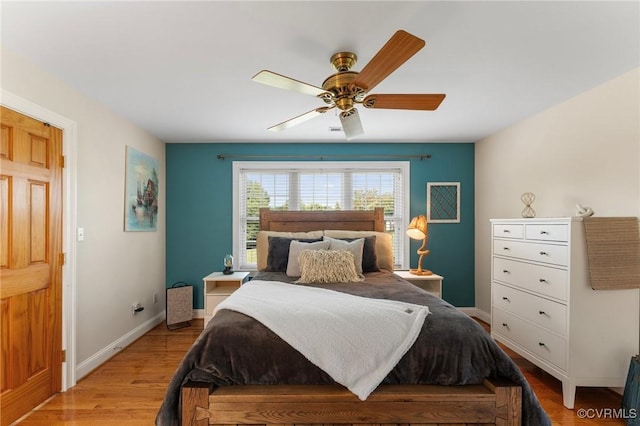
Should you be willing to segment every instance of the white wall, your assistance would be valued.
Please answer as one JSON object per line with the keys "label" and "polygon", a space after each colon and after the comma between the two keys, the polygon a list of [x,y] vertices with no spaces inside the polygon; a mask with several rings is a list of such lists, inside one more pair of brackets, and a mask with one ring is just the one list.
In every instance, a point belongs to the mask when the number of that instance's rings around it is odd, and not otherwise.
{"label": "white wall", "polygon": [[[165,274],[165,144],[8,49],[2,47],[1,86],[3,90],[65,117],[77,124],[76,192],[77,208],[75,212],[75,223],[85,229],[85,241],[76,243],[74,257],[68,260],[75,263],[75,277],[65,277],[65,287],[73,282],[74,287],[71,296],[75,298],[75,362],[76,380],[113,355],[117,347],[124,346],[164,318]],[[159,210],[157,232],[123,232],[125,173],[125,149],[127,145],[156,158],[159,164]],[[132,316],[131,309],[132,302],[140,302],[146,307],[142,313]],[[152,303],[153,292],[160,296],[157,304]],[[74,165],[72,159],[66,163]]]}
{"label": "white wall", "polygon": [[475,257],[476,307],[486,315],[490,312],[490,218],[520,218],[523,205],[519,196],[526,191],[535,193],[536,199],[533,205],[538,217],[556,217],[575,216],[577,202],[592,207],[598,216],[640,216],[640,67],[476,143],[475,148]]}

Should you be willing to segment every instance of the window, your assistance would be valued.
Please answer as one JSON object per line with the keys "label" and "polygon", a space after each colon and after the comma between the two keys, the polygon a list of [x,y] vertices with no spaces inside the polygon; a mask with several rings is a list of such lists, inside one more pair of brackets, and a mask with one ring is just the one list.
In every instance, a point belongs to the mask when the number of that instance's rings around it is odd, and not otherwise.
{"label": "window", "polygon": [[403,267],[408,251],[408,239],[404,238],[406,226],[405,217],[408,213],[409,175],[409,162],[309,162],[233,162],[233,189],[235,212],[233,222],[234,231],[233,250],[238,270],[256,269],[255,239],[259,230],[259,209],[263,207],[286,210],[368,210],[377,207],[384,207],[386,231],[392,234],[396,267]]}

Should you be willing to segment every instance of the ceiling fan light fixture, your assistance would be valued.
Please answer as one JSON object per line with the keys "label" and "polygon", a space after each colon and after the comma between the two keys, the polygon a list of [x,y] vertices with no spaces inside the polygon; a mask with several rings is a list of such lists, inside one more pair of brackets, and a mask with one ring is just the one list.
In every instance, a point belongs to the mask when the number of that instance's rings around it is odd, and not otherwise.
{"label": "ceiling fan light fixture", "polygon": [[353,108],[347,111],[343,111],[339,114],[342,126],[344,130],[345,136],[348,141],[356,137],[363,135],[364,133],[359,115],[357,109]]}
{"label": "ceiling fan light fixture", "polygon": [[398,30],[364,67],[360,72],[351,71],[357,60],[357,56],[351,52],[337,52],[329,59],[336,72],[323,81],[322,88],[312,85],[266,70],[261,71],[252,78],[256,82],[317,97],[327,105],[308,112],[271,127],[268,129],[275,131],[283,130],[308,120],[334,108],[338,111],[345,135],[348,140],[363,134],[359,115],[354,106],[361,103],[365,108],[379,109],[436,110],[445,97],[444,94],[367,94],[371,90],[425,46],[425,41],[402,30]]}

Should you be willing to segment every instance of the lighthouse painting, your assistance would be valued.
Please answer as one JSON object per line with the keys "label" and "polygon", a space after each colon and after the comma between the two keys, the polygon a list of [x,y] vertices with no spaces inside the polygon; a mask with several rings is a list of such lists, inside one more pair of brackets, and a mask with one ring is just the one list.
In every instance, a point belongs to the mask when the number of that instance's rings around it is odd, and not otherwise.
{"label": "lighthouse painting", "polygon": [[124,220],[124,224],[125,231],[157,231],[158,200],[158,161],[152,157],[134,149],[128,146],[126,148],[126,190]]}

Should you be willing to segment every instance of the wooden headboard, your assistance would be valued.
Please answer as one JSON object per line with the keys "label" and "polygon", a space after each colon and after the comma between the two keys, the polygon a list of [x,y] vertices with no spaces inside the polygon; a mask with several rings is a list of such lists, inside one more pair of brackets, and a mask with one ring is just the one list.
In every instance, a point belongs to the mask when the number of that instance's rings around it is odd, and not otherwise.
{"label": "wooden headboard", "polygon": [[260,208],[260,230],[273,231],[303,232],[328,229],[339,230],[374,231],[378,231],[382,232],[385,230],[384,217],[384,208],[378,207],[373,210],[365,211],[282,211],[272,210],[265,208]]}

